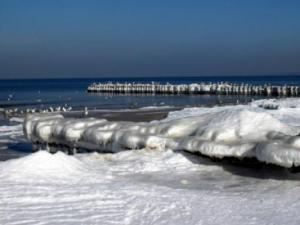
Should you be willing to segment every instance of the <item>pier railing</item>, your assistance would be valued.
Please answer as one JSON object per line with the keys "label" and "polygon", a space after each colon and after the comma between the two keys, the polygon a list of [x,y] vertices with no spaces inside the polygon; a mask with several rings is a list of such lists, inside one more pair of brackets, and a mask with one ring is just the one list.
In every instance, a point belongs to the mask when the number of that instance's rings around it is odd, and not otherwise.
{"label": "pier railing", "polygon": [[262,85],[240,84],[226,83],[222,82],[218,83],[212,83],[204,84],[206,83],[183,84],[175,84],[177,85],[166,83],[168,84],[153,83],[114,83],[109,82],[105,83],[93,83],[87,88],[87,92],[102,93],[141,93],[164,94],[199,94],[222,95],[255,95],[278,96],[300,96],[300,86],[284,85]]}

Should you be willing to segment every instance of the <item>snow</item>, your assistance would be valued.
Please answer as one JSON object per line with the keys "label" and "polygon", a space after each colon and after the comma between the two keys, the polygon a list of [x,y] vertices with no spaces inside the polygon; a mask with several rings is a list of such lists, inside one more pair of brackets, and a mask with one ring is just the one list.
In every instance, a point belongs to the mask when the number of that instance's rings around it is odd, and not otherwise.
{"label": "snow", "polygon": [[[137,109],[140,110],[154,110],[167,109],[171,109],[172,107],[173,106],[166,105],[159,105],[161,106],[147,106],[139,108]],[[162,104],[164,102],[160,103]]]}
{"label": "snow", "polygon": [[17,181],[31,182],[35,182],[37,179],[40,182],[51,181],[61,179],[61,182],[68,182],[72,179],[76,179],[79,171],[88,170],[83,163],[78,160],[74,158],[69,157],[61,152],[56,153],[58,154],[52,155],[44,151],[40,151],[36,153],[23,158],[8,161],[0,164],[0,169],[1,173],[0,178],[12,181],[19,180]]}
{"label": "snow", "polygon": [[61,153],[51,154],[44,151],[37,152],[22,158],[0,163],[0,224],[134,224],[209,224],[299,224],[300,218],[298,211],[300,194],[299,175],[287,175],[284,170],[276,171],[276,176],[270,171],[252,171],[248,169],[221,166],[196,156],[177,153],[170,150],[162,151],[155,151],[143,149],[138,151],[126,151],[113,154],[93,153],[70,156]]}
{"label": "snow", "polygon": [[269,108],[273,109],[280,108],[300,108],[300,99],[298,98],[285,98],[281,99],[267,99],[257,100],[251,103],[253,104],[250,105],[264,108]]}
{"label": "snow", "polygon": [[[206,108],[193,108],[171,113],[165,120],[146,123],[120,122],[112,122],[102,119],[87,118],[81,119],[68,119],[58,115],[31,115],[25,119],[25,133],[29,141],[47,144],[67,145],[71,148],[83,148],[103,152],[117,152],[132,149],[169,149],[179,151],[187,151],[200,153],[207,156],[220,158],[227,157],[235,157],[241,159],[248,157],[254,157],[260,161],[285,167],[300,166],[300,160],[300,125],[300,108],[294,107],[284,101],[267,100],[263,103],[255,102],[249,105],[243,105]],[[279,104],[276,109],[269,110],[270,106],[266,108],[259,105],[269,104]],[[294,100],[286,100],[290,102]]]}
{"label": "snow", "polygon": [[[254,104],[206,108],[191,108],[170,113],[166,120],[147,123],[109,122],[105,120],[89,119],[67,119],[57,115],[38,116],[33,115],[26,118],[24,130],[30,140],[77,145],[101,151],[114,151],[114,153],[93,152],[71,156],[61,152],[51,154],[44,150],[29,154],[24,157],[0,162],[0,224],[113,224],[128,224],[132,225],[149,224],[180,224],[184,225],[203,224],[211,225],[220,224],[229,225],[250,224],[281,224],[298,225],[300,220],[298,210],[300,206],[300,174],[291,174],[287,169],[274,167],[251,168],[212,161],[181,150],[195,151],[216,157],[233,156],[238,157],[253,156],[264,162],[271,162],[286,166],[297,162],[299,156],[300,141],[298,137],[299,119],[298,107],[294,107],[283,101],[276,100],[278,104],[277,109],[268,109]],[[10,137],[12,141],[22,133],[23,125],[0,126],[0,139]]]}
{"label": "snow", "polygon": [[11,123],[12,122],[16,122],[20,123],[24,122],[24,118],[14,117],[10,118]]}
{"label": "snow", "polygon": [[6,126],[0,126],[0,137],[14,135],[19,135],[23,133],[22,130],[22,126],[23,128],[22,124],[18,124],[16,125],[8,126],[4,125]]}
{"label": "snow", "polygon": [[18,142],[20,137],[23,136],[23,128],[22,124],[16,124],[18,125],[6,126],[8,125],[2,126],[0,126],[0,149],[6,148],[5,146],[1,146],[1,144],[15,143]]}

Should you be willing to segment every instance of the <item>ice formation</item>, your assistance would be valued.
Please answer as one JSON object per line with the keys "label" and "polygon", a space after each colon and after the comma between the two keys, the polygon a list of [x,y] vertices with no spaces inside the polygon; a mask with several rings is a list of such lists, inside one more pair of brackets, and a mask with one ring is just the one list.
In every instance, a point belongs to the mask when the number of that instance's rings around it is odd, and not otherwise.
{"label": "ice formation", "polygon": [[[273,175],[263,171],[250,172],[245,168],[231,168],[230,172],[217,165],[210,164],[208,160],[171,151],[150,151],[145,149],[138,151],[127,151],[111,154],[104,154],[94,153],[69,156],[62,153],[50,154],[46,151],[33,153],[23,158],[0,162],[0,224],[71,224],[99,224],[103,225],[116,224],[140,225],[161,224],[167,225],[176,224],[188,225],[205,224],[211,225],[220,224],[228,225],[251,224],[284,224],[295,225],[299,224],[300,218],[298,210],[300,206],[299,198],[300,189],[297,174],[288,175],[278,171],[276,177],[285,179],[272,179]],[[244,176],[234,174],[241,172]]]}
{"label": "ice formation", "polygon": [[[58,115],[29,115],[25,121],[25,135],[33,143],[44,145],[64,145],[70,148],[81,148],[98,151],[117,152],[124,150],[135,149],[168,149],[182,151],[197,152],[207,156],[220,158],[227,157],[234,157],[238,158],[253,157],[260,161],[285,167],[300,166],[300,126],[300,109],[285,102],[274,100],[265,100],[265,102],[257,102],[250,105],[243,105],[208,108],[195,108],[171,113],[166,120],[147,123],[121,122],[111,122],[104,119],[87,118],[83,119],[68,119]],[[267,104],[276,104],[278,107],[260,107]]]}
{"label": "ice formation", "polygon": [[[222,224],[227,225],[252,224],[284,224],[299,225],[300,217],[298,210],[300,206],[300,199],[299,173],[293,174],[282,168],[250,168],[212,162],[206,158],[180,151],[171,150],[185,148],[204,150],[199,144],[202,137],[204,145],[210,145],[223,156],[225,150],[230,153],[229,146],[250,145],[254,143],[262,146],[261,158],[274,156],[278,160],[278,153],[289,153],[285,156],[288,160],[297,158],[297,131],[300,124],[298,107],[293,107],[294,103],[288,104],[276,100],[277,110],[267,110],[257,105],[216,107],[212,108],[190,108],[179,111],[171,112],[165,120],[146,123],[111,122],[93,119],[77,120],[66,119],[58,115],[48,115],[42,118],[37,115],[28,117],[24,127],[29,138],[37,142],[47,140],[51,143],[58,143],[57,148],[63,147],[61,143],[71,146],[87,139],[83,136],[90,129],[92,133],[99,136],[90,137],[90,139],[115,141],[115,146],[108,142],[105,147],[102,143],[84,146],[92,149],[96,147],[109,151],[119,151],[115,153],[98,153],[78,154],[71,156],[61,152],[50,154],[46,151],[39,151],[18,159],[0,161],[0,224],[108,224],[128,224],[132,225],[165,224],[180,224],[184,225],[205,224],[209,225]],[[0,126],[0,139],[9,144],[18,140],[22,132],[22,126],[18,124],[11,126]],[[146,143],[143,150],[121,151],[132,146],[138,149],[143,146],[134,145],[140,137],[139,143]],[[100,135],[100,131],[110,131],[112,135]],[[131,143],[128,138],[131,133],[135,134]],[[69,134],[72,127],[76,132]],[[286,143],[283,149],[281,143]],[[145,141],[152,138],[152,142]],[[126,131],[130,134],[125,136]]]}

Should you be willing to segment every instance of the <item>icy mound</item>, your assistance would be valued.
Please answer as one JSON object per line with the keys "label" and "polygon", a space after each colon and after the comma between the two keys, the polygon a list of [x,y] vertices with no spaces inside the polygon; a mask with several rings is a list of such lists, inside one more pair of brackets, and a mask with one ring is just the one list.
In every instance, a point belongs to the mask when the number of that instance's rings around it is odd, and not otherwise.
{"label": "icy mound", "polygon": [[262,99],[264,100],[259,100],[255,101],[250,105],[266,109],[274,109],[274,110],[279,108],[280,105],[276,99],[266,99],[268,100]]}
{"label": "icy mound", "polygon": [[278,131],[285,134],[292,135],[297,134],[297,129],[284,124],[269,114],[264,112],[260,112],[252,111],[245,109],[239,110],[232,109],[230,110],[226,110],[216,113],[212,119],[208,123],[205,127],[198,128],[198,133],[200,137],[205,139],[219,141],[229,142],[233,142],[242,140],[253,141],[262,141],[268,139],[268,134],[273,131],[275,132]]}
{"label": "icy mound", "polygon": [[289,98],[285,99],[264,99],[255,101],[251,103],[251,106],[264,108],[266,109],[270,109],[287,108],[300,108],[300,99],[298,98]]}
{"label": "icy mound", "polygon": [[29,182],[36,179],[40,181],[54,182],[58,180],[69,182],[71,180],[75,180],[77,176],[83,172],[87,172],[87,168],[84,163],[73,157],[65,154],[61,152],[57,152],[56,154],[51,154],[45,151],[39,151],[28,156],[17,159],[7,161],[0,164],[0,171],[1,177],[13,181],[27,181]]}
{"label": "icy mound", "polygon": [[[154,123],[112,122],[92,118],[84,119],[66,119],[62,117],[54,116],[40,116],[40,115],[28,117],[25,122],[25,133],[28,139],[35,143],[58,145],[62,144],[74,148],[82,148],[99,151],[115,152],[132,149],[159,149],[184,150],[192,152],[197,152],[208,156],[221,158],[226,157],[235,157],[239,158],[250,157],[254,157],[261,161],[287,167],[300,166],[300,137],[296,136],[300,133],[300,128],[287,121],[300,121],[300,115],[289,111],[287,112],[282,111],[276,114],[277,110],[266,110],[251,106],[243,106],[233,106],[209,108],[200,108],[191,110],[189,116],[179,116],[181,112],[176,113],[166,120]],[[292,114],[292,120],[288,120]]]}
{"label": "icy mound", "polygon": [[[183,149],[193,152],[198,152],[205,155],[221,158],[224,157],[235,157],[239,158],[250,157],[254,157],[264,162],[271,163],[283,166],[290,167],[294,164],[298,165],[300,161],[300,152],[298,153],[298,147],[294,145],[292,146],[290,139],[294,139],[295,142],[300,141],[300,137],[295,136],[299,133],[299,127],[293,127],[283,123],[266,112],[258,112],[245,109],[233,109],[231,110],[226,110],[208,115],[213,117],[210,120],[208,116],[201,116],[201,118],[207,117],[207,124],[202,124],[196,131],[194,136],[189,136],[182,139],[179,146]],[[268,147],[265,143],[276,143],[278,150],[273,152],[267,151]],[[295,152],[289,155],[286,151],[291,151],[287,148],[292,148]],[[195,120],[199,117],[190,117],[191,120]]]}
{"label": "icy mound", "polygon": [[274,117],[279,120],[286,124],[288,124],[292,126],[300,126],[300,117],[299,119],[300,111],[300,98],[290,98],[288,99],[269,99],[259,100],[255,101],[250,104],[251,107],[256,109],[257,110],[262,109],[260,110],[266,109],[268,109],[263,111],[266,111]]}

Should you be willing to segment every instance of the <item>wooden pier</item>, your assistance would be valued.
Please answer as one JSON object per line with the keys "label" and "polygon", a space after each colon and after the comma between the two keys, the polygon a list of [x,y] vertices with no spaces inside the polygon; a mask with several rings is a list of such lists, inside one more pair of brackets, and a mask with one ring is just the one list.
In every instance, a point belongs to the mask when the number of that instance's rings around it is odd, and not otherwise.
{"label": "wooden pier", "polygon": [[169,83],[165,84],[155,83],[156,82],[148,83],[116,83],[109,82],[105,83],[93,83],[87,88],[87,92],[94,93],[117,93],[148,94],[198,94],[221,95],[254,95],[277,96],[283,96],[287,97],[298,96],[300,95],[300,86],[284,85],[269,85],[235,84],[223,82],[217,83],[210,83],[178,84],[174,85]]}

